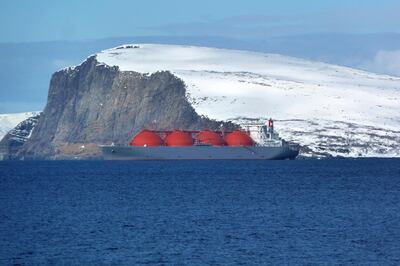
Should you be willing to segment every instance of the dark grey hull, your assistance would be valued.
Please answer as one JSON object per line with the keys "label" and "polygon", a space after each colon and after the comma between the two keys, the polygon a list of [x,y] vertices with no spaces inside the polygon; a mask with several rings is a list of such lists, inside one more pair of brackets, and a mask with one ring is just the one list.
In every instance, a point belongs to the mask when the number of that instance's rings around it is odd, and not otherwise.
{"label": "dark grey hull", "polygon": [[177,147],[169,147],[165,146],[157,147],[145,147],[123,146],[105,146],[99,146],[105,159],[118,160],[182,160],[186,159],[191,160],[201,160],[205,159],[209,160],[218,159],[265,160],[275,160],[294,159],[299,154],[299,150],[288,145],[280,147],[264,147],[260,146],[248,147],[232,147],[224,146],[220,147],[212,146],[199,146]]}

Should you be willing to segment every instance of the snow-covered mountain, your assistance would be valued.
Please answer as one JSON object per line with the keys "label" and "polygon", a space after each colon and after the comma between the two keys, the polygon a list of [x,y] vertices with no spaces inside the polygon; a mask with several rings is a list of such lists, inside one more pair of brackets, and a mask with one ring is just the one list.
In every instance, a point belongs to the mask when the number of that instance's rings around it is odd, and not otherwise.
{"label": "snow-covered mountain", "polygon": [[41,112],[29,112],[35,116],[30,116],[26,119],[22,121],[15,127],[8,132],[0,141],[0,160],[9,159],[17,159],[18,157],[16,156],[19,150],[26,142],[31,136],[33,130],[37,124],[40,116]]}
{"label": "snow-covered mountain", "polygon": [[25,120],[30,117],[36,116],[40,113],[39,111],[35,111],[36,112],[11,113],[13,114],[0,114],[0,140],[12,129],[16,127],[19,123]]}
{"label": "snow-covered mountain", "polygon": [[123,71],[134,71],[144,73],[151,73],[162,70],[170,71],[183,80],[187,86],[187,96],[198,113],[216,119],[229,120],[243,123],[255,120],[263,120],[271,117],[277,120],[276,128],[285,139],[298,142],[308,148],[304,155],[363,156],[400,156],[400,78],[370,73],[346,67],[304,60],[280,55],[191,46],[145,44],[121,46],[103,51],[96,55],[98,61],[110,66],[117,66]]}

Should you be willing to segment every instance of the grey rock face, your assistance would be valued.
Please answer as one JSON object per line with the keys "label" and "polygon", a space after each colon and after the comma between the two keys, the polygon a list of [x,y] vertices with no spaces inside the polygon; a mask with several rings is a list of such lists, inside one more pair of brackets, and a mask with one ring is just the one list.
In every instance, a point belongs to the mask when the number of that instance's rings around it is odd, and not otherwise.
{"label": "grey rock face", "polygon": [[[111,67],[97,62],[96,57],[92,56],[79,66],[62,70],[53,74],[50,84],[47,105],[29,139],[18,152],[19,158],[60,158],[83,157],[95,157],[101,155],[96,145],[108,143],[124,144],[128,143],[132,136],[145,127],[160,130],[179,128],[195,130],[204,128],[217,129],[223,123],[199,116],[187,100],[184,82],[169,72],[159,72],[148,75],[135,72],[119,71],[118,67]],[[231,123],[224,123],[224,127],[229,129],[237,127]]]}
{"label": "grey rock face", "polygon": [[17,159],[17,154],[21,148],[29,138],[35,126],[36,126],[41,114],[34,116],[27,119],[18,124],[15,128],[8,132],[0,142],[0,159],[9,160]]}

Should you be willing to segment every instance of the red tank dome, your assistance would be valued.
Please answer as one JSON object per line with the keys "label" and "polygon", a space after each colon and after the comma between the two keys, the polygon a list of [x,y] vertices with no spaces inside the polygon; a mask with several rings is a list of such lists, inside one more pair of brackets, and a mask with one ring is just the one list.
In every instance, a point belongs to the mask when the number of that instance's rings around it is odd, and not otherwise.
{"label": "red tank dome", "polygon": [[174,130],[174,131],[167,135],[165,139],[165,142],[167,146],[189,146],[193,145],[194,141],[190,133],[182,131],[176,130]]}
{"label": "red tank dome", "polygon": [[160,136],[153,132],[148,130],[143,130],[133,137],[130,143],[131,146],[159,146],[163,145],[163,142]]}
{"label": "red tank dome", "polygon": [[250,146],[254,145],[254,141],[252,139],[248,134],[244,132],[239,130],[236,130],[231,133],[227,134],[224,139],[227,145],[230,146]]}
{"label": "red tank dome", "polygon": [[222,146],[224,143],[222,137],[217,133],[212,131],[206,130],[202,130],[204,131],[200,131],[197,135],[196,138],[199,143],[204,144],[216,146]]}

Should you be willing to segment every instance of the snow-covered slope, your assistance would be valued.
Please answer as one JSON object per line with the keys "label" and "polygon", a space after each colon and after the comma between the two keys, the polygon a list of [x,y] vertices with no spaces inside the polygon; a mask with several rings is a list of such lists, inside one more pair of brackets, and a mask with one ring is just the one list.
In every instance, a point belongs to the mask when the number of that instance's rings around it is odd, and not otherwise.
{"label": "snow-covered slope", "polygon": [[0,114],[0,140],[12,129],[18,125],[21,122],[25,120],[30,117],[37,116],[40,112],[38,111],[36,112],[26,112],[20,113],[4,114]]}
{"label": "snow-covered slope", "polygon": [[35,116],[30,116],[26,119],[21,122],[15,127],[8,132],[0,141],[0,160],[11,159],[17,159],[17,154],[19,150],[26,142],[31,136],[33,130],[37,124],[38,120],[39,120],[40,112],[30,112]]}
{"label": "snow-covered slope", "polygon": [[[216,119],[244,121],[255,118],[274,118],[283,122],[276,124],[282,135],[290,140],[294,140],[308,146],[313,153],[349,156],[371,155],[399,156],[400,124],[400,78],[375,74],[345,67],[293,58],[279,55],[191,46],[141,44],[137,45],[126,45],[103,51],[97,55],[97,61],[112,66],[116,65],[123,71],[135,71],[143,73],[150,73],[162,70],[170,71],[183,80],[187,86],[187,95],[198,113]],[[377,136],[376,141],[371,141],[372,136]]]}

